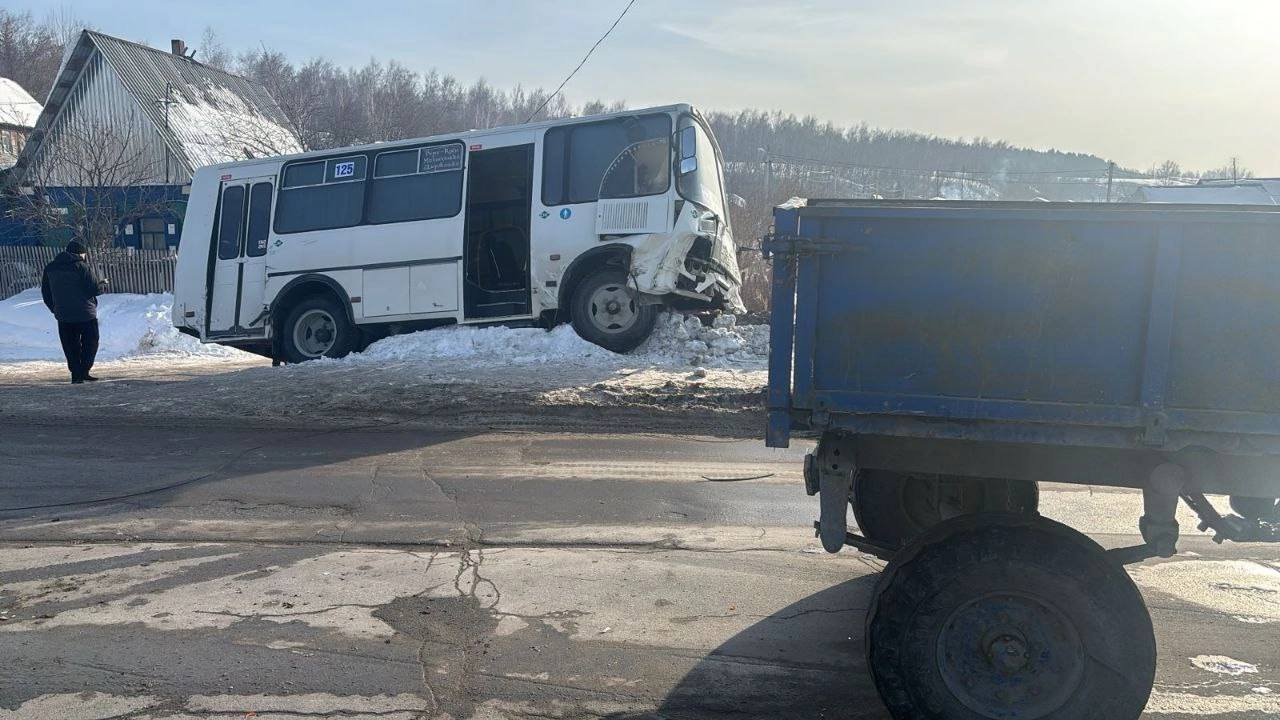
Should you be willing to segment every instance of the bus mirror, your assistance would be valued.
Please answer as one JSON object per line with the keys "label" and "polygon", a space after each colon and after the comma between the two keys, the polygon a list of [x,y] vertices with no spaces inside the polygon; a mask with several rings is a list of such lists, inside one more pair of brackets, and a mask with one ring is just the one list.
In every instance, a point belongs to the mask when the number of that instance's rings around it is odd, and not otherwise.
{"label": "bus mirror", "polygon": [[681,175],[691,173],[697,169],[697,161],[696,156],[697,140],[696,131],[693,126],[687,126],[682,129],[679,134],[680,163],[679,170]]}

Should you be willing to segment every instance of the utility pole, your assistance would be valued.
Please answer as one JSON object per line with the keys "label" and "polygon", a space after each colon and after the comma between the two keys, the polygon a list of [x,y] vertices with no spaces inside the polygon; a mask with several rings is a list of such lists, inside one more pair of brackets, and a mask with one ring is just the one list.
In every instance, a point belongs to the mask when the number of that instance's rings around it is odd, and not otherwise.
{"label": "utility pole", "polygon": [[1112,192],[1115,164],[1112,160],[1108,163],[1107,178],[1107,190],[1106,203],[1112,203]]}
{"label": "utility pole", "polygon": [[772,166],[770,153],[767,148],[758,148],[764,157],[766,169],[765,180],[765,201],[767,206],[772,206],[772,201],[771,189],[772,183],[771,179],[772,173]]}

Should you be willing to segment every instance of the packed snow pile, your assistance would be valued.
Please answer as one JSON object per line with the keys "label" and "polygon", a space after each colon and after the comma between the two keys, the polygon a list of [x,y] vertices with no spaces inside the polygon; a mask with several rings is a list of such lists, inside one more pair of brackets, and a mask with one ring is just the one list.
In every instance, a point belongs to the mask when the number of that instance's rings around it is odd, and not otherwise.
{"label": "packed snow pile", "polygon": [[363,352],[349,357],[351,362],[371,362],[437,360],[464,360],[479,365],[579,362],[600,362],[616,356],[609,351],[581,339],[570,326],[564,325],[549,331],[537,328],[527,328],[451,326],[390,337],[373,343]]}
{"label": "packed snow pile", "polygon": [[[181,334],[171,326],[170,313],[173,299],[171,294],[105,294],[99,298],[100,347],[98,358],[104,360],[159,354],[213,358],[242,356],[242,352],[223,346],[202,344],[198,340]],[[0,362],[43,360],[61,361],[63,357],[55,319],[44,305],[38,287],[0,301]]]}
{"label": "packed snow pile", "polygon": [[1214,673],[1233,676],[1259,673],[1256,665],[1231,658],[1226,656],[1210,655],[1200,655],[1190,659],[1192,665],[1202,670]]}
{"label": "packed snow pile", "polygon": [[767,364],[768,328],[763,325],[737,325],[735,315],[720,315],[707,327],[699,318],[676,313],[664,313],[660,317],[650,338],[632,354],[618,355],[584,340],[568,325],[561,325],[549,331],[537,328],[477,327],[453,326],[386,338],[370,345],[364,352],[351,357],[350,362],[397,362],[433,359],[465,360],[478,365],[565,363],[580,364],[634,364],[638,362],[667,366],[692,366],[760,368]]}
{"label": "packed snow pile", "polygon": [[767,363],[769,332],[768,325],[738,325],[736,316],[727,314],[715,317],[710,326],[705,326],[698,317],[674,313],[664,313],[659,319],[652,336],[637,350],[636,355],[700,366],[761,366]]}

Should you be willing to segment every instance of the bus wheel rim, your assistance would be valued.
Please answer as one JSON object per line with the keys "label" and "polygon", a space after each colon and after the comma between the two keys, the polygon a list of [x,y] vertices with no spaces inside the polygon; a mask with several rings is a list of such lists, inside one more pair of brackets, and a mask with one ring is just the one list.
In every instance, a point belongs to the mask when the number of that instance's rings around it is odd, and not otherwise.
{"label": "bus wheel rim", "polygon": [[337,330],[335,321],[330,313],[321,309],[311,309],[302,315],[295,324],[293,334],[294,344],[298,351],[305,356],[313,358],[321,357],[332,348],[337,339]]}
{"label": "bus wheel rim", "polygon": [[623,333],[635,324],[638,313],[635,297],[625,285],[612,283],[600,286],[591,294],[589,307],[592,323],[600,330],[609,333]]}

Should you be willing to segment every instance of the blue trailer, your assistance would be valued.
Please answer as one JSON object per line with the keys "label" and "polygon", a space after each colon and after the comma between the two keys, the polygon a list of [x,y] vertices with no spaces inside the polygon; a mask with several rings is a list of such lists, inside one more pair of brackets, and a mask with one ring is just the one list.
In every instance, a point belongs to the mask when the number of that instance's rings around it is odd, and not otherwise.
{"label": "blue trailer", "polygon": [[[1178,502],[1187,502],[1218,541],[1276,541],[1280,471],[1280,209],[1258,207],[809,200],[778,207],[763,250],[774,259],[767,443],[784,448],[796,433],[820,439],[805,468],[806,490],[820,498],[817,531],[829,553],[847,544],[888,559],[866,622],[868,663],[880,694],[895,718],[1138,718],[1149,697],[1155,674],[1155,639],[1147,609],[1123,564],[1176,553]],[[1138,487],[1145,494],[1140,546],[1106,551],[1082,534],[1036,514],[1038,481]],[[1234,513],[1219,514],[1205,494],[1228,495]],[[853,509],[858,533],[848,532],[848,510]]]}

